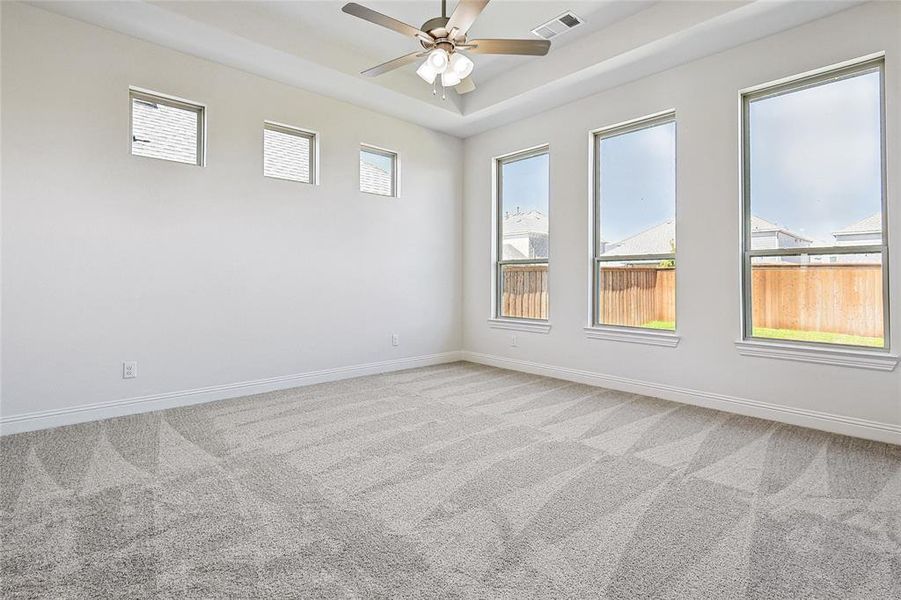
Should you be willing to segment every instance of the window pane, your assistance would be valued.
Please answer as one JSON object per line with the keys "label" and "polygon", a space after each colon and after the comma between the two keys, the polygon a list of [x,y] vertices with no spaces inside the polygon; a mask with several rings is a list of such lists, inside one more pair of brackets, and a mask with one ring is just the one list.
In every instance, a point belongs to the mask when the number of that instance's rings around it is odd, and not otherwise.
{"label": "window pane", "polygon": [[598,263],[597,284],[597,324],[649,328],[654,329],[675,330],[675,261],[671,260],[657,261],[604,262]]}
{"label": "window pane", "polygon": [[264,176],[308,183],[312,182],[311,173],[311,163],[312,141],[311,137],[298,133],[292,133],[267,127],[264,130]]}
{"label": "window pane", "polygon": [[548,266],[545,262],[541,264],[515,265],[507,264],[501,266],[501,281],[500,316],[513,318],[548,319]]}
{"label": "window pane", "polygon": [[759,257],[752,258],[751,313],[752,336],[764,338],[852,345],[884,347],[882,266],[880,253],[868,254],[807,256]]}
{"label": "window pane", "polygon": [[142,156],[198,165],[198,121],[201,111],[175,107],[148,99],[132,97],[132,154]]}
{"label": "window pane", "polygon": [[749,102],[750,211],[752,216],[751,249],[873,244],[881,244],[882,217],[880,73],[876,71]]}
{"label": "window pane", "polygon": [[549,155],[544,153],[532,157],[500,163],[501,188],[500,192],[502,248],[500,254],[502,260],[548,258]]}
{"label": "window pane", "polygon": [[394,185],[395,155],[373,151],[362,147],[360,155],[360,191],[387,196],[395,196]]}
{"label": "window pane", "polygon": [[599,139],[598,151],[599,232],[598,253],[606,255],[667,254],[675,252],[675,205],[676,201],[675,156],[675,122],[667,123]]}

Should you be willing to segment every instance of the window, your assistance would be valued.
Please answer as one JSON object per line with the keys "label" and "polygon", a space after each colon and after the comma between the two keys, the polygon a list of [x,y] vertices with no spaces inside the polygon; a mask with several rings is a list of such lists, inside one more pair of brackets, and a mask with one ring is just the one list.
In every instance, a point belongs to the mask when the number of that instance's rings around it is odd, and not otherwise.
{"label": "window", "polygon": [[548,268],[549,246],[548,230],[549,202],[549,154],[547,146],[538,149],[496,159],[497,179],[497,228],[495,273],[496,277],[496,316],[500,318],[548,320]]}
{"label": "window", "polygon": [[131,149],[133,155],[160,159],[202,166],[204,150],[204,107],[196,104],[130,88],[131,116]]}
{"label": "window", "polygon": [[386,196],[398,196],[397,189],[398,185],[397,168],[397,154],[391,151],[364,145],[360,149],[360,188],[362,192]]}
{"label": "window", "polygon": [[308,183],[316,183],[316,162],[315,157],[317,137],[315,133],[296,128],[266,121],[264,125],[264,176],[279,179]]}
{"label": "window", "polygon": [[645,118],[599,131],[594,134],[594,198],[593,325],[674,331],[676,327],[676,290],[675,283],[676,261],[676,124],[672,112]]}
{"label": "window", "polygon": [[743,338],[862,347],[888,348],[887,247],[885,208],[883,61],[878,59],[763,88],[743,94]]}

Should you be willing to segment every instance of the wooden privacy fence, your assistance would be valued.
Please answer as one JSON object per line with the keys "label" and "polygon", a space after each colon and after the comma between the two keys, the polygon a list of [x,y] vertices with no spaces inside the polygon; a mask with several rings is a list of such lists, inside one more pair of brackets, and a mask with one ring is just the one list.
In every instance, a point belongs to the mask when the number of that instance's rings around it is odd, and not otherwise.
{"label": "wooden privacy fence", "polygon": [[548,319],[548,282],[547,265],[503,265],[502,273],[501,315],[507,317],[542,319]]}
{"label": "wooden privacy fence", "polygon": [[752,325],[756,327],[837,333],[881,338],[884,333],[883,322],[882,265],[817,264],[813,265],[755,265],[752,269]]}
{"label": "wooden privacy fence", "polygon": [[[800,265],[755,265],[752,274],[752,322],[754,327],[824,332],[876,337],[883,336],[882,268],[877,264],[844,265],[830,264]],[[668,267],[605,267],[599,271],[599,323],[630,326],[641,326],[653,321],[675,322],[675,269]],[[540,319],[548,317],[548,282],[546,265],[508,265],[503,267],[502,316]]]}
{"label": "wooden privacy fence", "polygon": [[598,323],[628,326],[641,326],[653,321],[675,322],[675,269],[671,267],[614,267],[604,266],[599,270],[598,283],[599,296]]}

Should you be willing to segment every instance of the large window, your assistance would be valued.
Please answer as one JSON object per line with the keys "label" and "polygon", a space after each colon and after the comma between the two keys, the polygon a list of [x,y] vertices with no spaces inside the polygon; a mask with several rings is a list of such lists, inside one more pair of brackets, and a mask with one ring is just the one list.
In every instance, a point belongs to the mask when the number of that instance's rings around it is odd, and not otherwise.
{"label": "large window", "polygon": [[886,348],[888,344],[887,257],[884,148],[883,63],[880,59],[756,90],[743,95],[743,273],[744,337],[805,343]]}
{"label": "large window", "polygon": [[397,154],[390,151],[370,146],[362,145],[360,152],[360,191],[368,193],[386,196],[397,196],[398,181],[397,172]]}
{"label": "large window", "polygon": [[497,228],[495,273],[496,277],[496,316],[500,318],[548,320],[548,268],[549,246],[548,230],[549,200],[549,155],[547,147],[536,149],[496,159],[497,179]]}
{"label": "large window", "polygon": [[676,206],[676,126],[674,113],[665,113],[596,132],[594,140],[594,200],[593,325],[665,330],[676,330],[675,296],[676,242],[675,210]]}
{"label": "large window", "polygon": [[161,159],[201,166],[203,162],[204,124],[204,110],[203,106],[144,91],[130,89],[131,113],[131,150],[133,155]]}
{"label": "large window", "polygon": [[315,133],[288,126],[270,122],[264,122],[264,176],[279,179],[308,183],[315,183],[316,163],[316,145],[317,137]]}

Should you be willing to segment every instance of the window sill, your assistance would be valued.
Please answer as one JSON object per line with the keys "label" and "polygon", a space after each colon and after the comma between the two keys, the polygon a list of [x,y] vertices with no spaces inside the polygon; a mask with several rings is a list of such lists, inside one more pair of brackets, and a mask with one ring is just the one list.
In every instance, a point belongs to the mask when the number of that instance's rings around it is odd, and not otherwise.
{"label": "window sill", "polygon": [[549,332],[551,328],[551,324],[546,321],[538,321],[511,319],[501,319],[493,318],[488,320],[489,327],[496,329],[510,330],[545,334]]}
{"label": "window sill", "polygon": [[884,352],[869,350],[860,350],[840,348],[824,348],[807,345],[786,344],[753,340],[741,340],[734,343],[740,355],[747,356],[778,359],[821,364],[885,371],[893,371],[899,360],[899,356]]}
{"label": "window sill", "polygon": [[628,328],[612,327],[594,326],[583,328],[588,339],[598,339],[610,341],[617,341],[673,348],[677,347],[681,337],[673,333],[651,330],[644,330]]}

